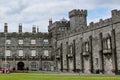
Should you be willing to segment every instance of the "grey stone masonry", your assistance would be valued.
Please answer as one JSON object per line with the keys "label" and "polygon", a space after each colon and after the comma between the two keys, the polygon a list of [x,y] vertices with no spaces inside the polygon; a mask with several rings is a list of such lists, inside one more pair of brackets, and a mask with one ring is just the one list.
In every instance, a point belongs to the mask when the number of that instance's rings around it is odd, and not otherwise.
{"label": "grey stone masonry", "polygon": [[[5,23],[4,28],[4,32],[0,32],[0,69],[5,67],[9,68],[13,70],[28,70],[37,71],[41,70],[46,71],[70,72],[80,73],[91,74],[120,74],[120,10],[115,9],[111,11],[111,17],[105,20],[101,19],[97,22],[96,23],[92,22],[87,25],[87,14],[88,14],[87,10],[83,10],[75,9],[71,11],[70,11],[68,17],[69,15],[69,21],[64,18],[59,21],[57,21],[53,22],[52,19],[49,20],[48,31],[49,32],[45,33],[39,32],[38,27],[36,32],[36,26],[33,26],[32,31],[33,32],[22,32],[22,24],[19,24],[19,28],[18,32],[11,32],[11,34],[8,30],[8,25],[9,24]],[[7,64],[6,66],[5,60],[7,60]],[[6,54],[6,59],[5,57]]]}

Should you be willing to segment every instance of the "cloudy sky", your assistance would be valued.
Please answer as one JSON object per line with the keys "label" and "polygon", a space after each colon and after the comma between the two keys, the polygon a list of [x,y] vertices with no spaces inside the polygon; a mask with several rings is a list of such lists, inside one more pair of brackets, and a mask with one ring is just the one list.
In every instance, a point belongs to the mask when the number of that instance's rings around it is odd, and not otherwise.
{"label": "cloudy sky", "polygon": [[26,32],[31,32],[32,30],[32,26],[35,25],[39,27],[39,31],[42,32],[46,32],[47,30],[47,29],[49,18],[52,18],[53,20],[53,22],[57,20],[57,21],[63,18],[63,17],[69,20],[68,16],[68,12],[72,10],[73,9],[87,9],[88,11],[88,25],[89,23],[89,22],[94,21],[94,22],[99,21],[100,18],[105,19],[111,17],[111,10],[116,9],[120,10],[120,0],[0,0],[0,32],[3,32],[4,24],[6,21],[8,24],[9,28],[9,32],[16,32],[18,31],[18,27],[19,23],[22,23],[23,27],[23,31]]}

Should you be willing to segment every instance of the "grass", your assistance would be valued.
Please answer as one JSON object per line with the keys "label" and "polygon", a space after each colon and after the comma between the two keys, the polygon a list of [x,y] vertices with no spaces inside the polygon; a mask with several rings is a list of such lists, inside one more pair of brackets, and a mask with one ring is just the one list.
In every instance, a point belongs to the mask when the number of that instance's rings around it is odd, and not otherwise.
{"label": "grass", "polygon": [[101,74],[98,75],[94,74],[96,75],[90,74],[91,75],[81,74],[82,75],[76,74],[63,74],[55,73],[57,74],[53,73],[47,73],[43,72],[45,73],[18,73],[4,74],[0,74],[0,80],[120,80],[120,76],[116,75],[118,76],[114,75],[99,75]]}

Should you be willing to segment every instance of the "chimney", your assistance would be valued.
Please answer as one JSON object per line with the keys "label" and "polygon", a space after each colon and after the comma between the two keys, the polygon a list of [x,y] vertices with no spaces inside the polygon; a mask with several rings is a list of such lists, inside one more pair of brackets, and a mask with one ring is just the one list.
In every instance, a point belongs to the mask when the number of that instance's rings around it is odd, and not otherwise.
{"label": "chimney", "polygon": [[19,27],[19,33],[22,33],[22,24],[20,22]]}
{"label": "chimney", "polygon": [[8,32],[8,24],[6,23],[4,23],[4,32]]}
{"label": "chimney", "polygon": [[39,27],[37,25],[37,32],[39,32]]}
{"label": "chimney", "polygon": [[35,24],[32,29],[32,32],[35,33],[36,33],[36,29]]}

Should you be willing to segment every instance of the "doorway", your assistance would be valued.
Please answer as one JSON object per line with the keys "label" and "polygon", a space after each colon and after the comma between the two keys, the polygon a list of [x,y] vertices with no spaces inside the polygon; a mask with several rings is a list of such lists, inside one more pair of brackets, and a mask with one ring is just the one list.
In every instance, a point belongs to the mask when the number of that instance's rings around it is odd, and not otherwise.
{"label": "doorway", "polygon": [[22,62],[18,62],[17,66],[17,70],[24,70],[24,63]]}

